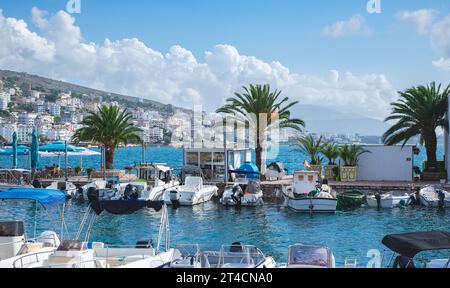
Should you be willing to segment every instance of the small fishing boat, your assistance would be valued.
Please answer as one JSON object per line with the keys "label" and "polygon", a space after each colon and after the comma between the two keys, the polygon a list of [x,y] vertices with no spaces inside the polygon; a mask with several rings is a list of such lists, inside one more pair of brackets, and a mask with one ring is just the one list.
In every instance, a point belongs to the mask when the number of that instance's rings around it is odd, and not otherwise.
{"label": "small fishing boat", "polygon": [[422,189],[421,189],[419,193],[420,201],[421,205],[426,206],[424,207],[441,208],[446,208],[450,207],[450,193],[446,191],[438,189],[437,189],[433,186],[427,186]]}
{"label": "small fishing boat", "polygon": [[141,164],[134,167],[138,172],[137,173],[138,179],[143,180],[139,182],[133,182],[122,185],[123,193],[126,187],[131,188],[127,185],[132,185],[136,190],[139,195],[139,199],[146,200],[155,201],[160,200],[166,190],[171,189],[178,187],[180,183],[173,175],[173,169],[163,164]]}
{"label": "small fishing boat", "polygon": [[180,268],[184,269],[189,268],[207,268],[238,269],[243,268],[247,269],[264,268],[277,268],[277,264],[273,258],[265,255],[261,250],[254,246],[248,245],[244,245],[240,242],[236,242],[231,245],[223,245],[219,251],[209,250],[201,251],[199,245],[181,245],[176,247],[176,251],[180,251],[181,255],[180,259],[176,259],[168,266],[171,268]]}
{"label": "small fishing boat", "polygon": [[173,189],[169,189],[164,192],[163,199],[166,205],[183,206],[191,206],[200,204],[211,200],[213,196],[217,196],[218,187],[213,185],[203,185],[203,177],[189,176],[185,178],[185,184],[177,187]]}
{"label": "small fishing boat", "polygon": [[293,186],[283,187],[283,193],[285,200],[285,205],[297,212],[310,213],[335,213],[337,206],[337,200],[332,189],[328,186],[326,182],[320,185],[319,178],[319,173],[315,171],[294,171]]}
{"label": "small fishing boat", "polygon": [[404,191],[394,191],[384,194],[378,194],[372,195],[367,197],[367,202],[368,206],[372,208],[385,209],[391,209],[397,207],[403,207],[407,206],[411,197],[410,194]]}
{"label": "small fishing boat", "polygon": [[448,252],[450,249],[450,233],[442,231],[433,231],[429,232],[419,232],[387,235],[382,241],[383,245],[390,249],[393,253],[387,265],[388,268],[416,268],[417,263],[415,260],[416,256],[423,252],[427,252],[434,251],[447,256],[446,258],[438,259],[431,259],[422,262],[422,268],[450,268],[450,255]]}
{"label": "small fishing boat", "polygon": [[319,245],[310,245],[296,244],[289,247],[288,254],[288,261],[287,265],[282,268],[307,268],[305,269],[314,268],[336,268],[335,258],[332,252],[328,247]]}
{"label": "small fishing boat", "polygon": [[343,193],[337,195],[337,209],[341,210],[344,209],[358,208],[362,206],[365,202],[365,200],[366,196],[364,192],[356,190],[352,190],[354,191],[347,191]]}

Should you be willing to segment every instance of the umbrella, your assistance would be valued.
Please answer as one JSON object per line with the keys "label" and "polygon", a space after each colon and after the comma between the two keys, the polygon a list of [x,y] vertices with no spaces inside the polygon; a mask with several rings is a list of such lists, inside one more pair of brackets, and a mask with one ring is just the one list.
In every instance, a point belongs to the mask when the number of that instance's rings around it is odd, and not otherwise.
{"label": "umbrella", "polygon": [[31,158],[31,170],[35,170],[37,168],[39,160],[39,147],[38,132],[35,128],[32,134],[32,138],[31,151],[30,150],[31,155],[30,160]]}
{"label": "umbrella", "polygon": [[18,164],[18,155],[17,151],[18,145],[17,132],[14,132],[12,136],[13,140],[12,138],[13,143],[12,141],[13,161],[13,168],[17,168]]}

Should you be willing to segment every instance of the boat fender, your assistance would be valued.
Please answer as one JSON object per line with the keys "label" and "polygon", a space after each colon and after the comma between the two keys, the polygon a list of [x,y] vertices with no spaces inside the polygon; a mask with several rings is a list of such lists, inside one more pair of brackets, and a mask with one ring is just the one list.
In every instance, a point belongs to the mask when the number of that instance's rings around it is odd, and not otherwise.
{"label": "boat fender", "polygon": [[37,189],[42,188],[42,185],[40,181],[36,179],[35,179],[32,184],[33,187]]}
{"label": "boat fender", "polygon": [[438,208],[441,209],[445,208],[445,193],[441,190],[439,190],[438,193]]}

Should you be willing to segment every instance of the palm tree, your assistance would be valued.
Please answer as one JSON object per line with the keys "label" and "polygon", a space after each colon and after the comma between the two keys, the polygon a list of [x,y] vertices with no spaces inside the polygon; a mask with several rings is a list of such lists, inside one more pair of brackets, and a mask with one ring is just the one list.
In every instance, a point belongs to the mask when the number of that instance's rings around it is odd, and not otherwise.
{"label": "palm tree", "polygon": [[337,144],[333,143],[327,143],[323,146],[322,153],[326,158],[327,158],[329,162],[328,164],[331,165],[336,165],[336,160],[339,156],[339,147]]}
{"label": "palm tree", "polygon": [[441,85],[437,85],[433,81],[430,85],[414,87],[406,90],[405,92],[399,92],[401,98],[396,102],[391,104],[392,108],[392,114],[384,121],[398,120],[383,136],[383,142],[387,145],[394,145],[402,142],[403,146],[414,136],[420,135],[420,143],[425,144],[428,163],[428,168],[437,167],[437,159],[436,155],[437,143],[437,139],[436,128],[442,128],[448,131],[448,124],[446,120],[446,115],[448,108],[448,98],[450,94],[450,84],[446,89],[441,92]]}
{"label": "palm tree", "polygon": [[358,162],[360,156],[366,153],[370,153],[369,151],[364,149],[362,146],[356,145],[349,145],[347,144],[340,147],[339,152],[339,156],[344,162],[344,166],[347,167],[353,167],[357,166]]}
{"label": "palm tree", "polygon": [[245,93],[235,93],[235,97],[227,99],[227,104],[217,110],[217,113],[223,113],[228,115],[239,123],[243,124],[255,133],[255,140],[256,164],[261,171],[263,161],[262,154],[265,148],[267,138],[270,131],[276,127],[280,129],[285,128],[291,128],[300,131],[305,125],[303,120],[295,118],[291,118],[290,110],[294,105],[298,104],[298,101],[290,102],[288,97],[280,98],[282,91],[271,91],[270,85],[249,85],[249,87],[243,87]]}
{"label": "palm tree", "polygon": [[298,148],[294,149],[293,151],[301,153],[309,156],[310,158],[310,164],[313,165],[321,165],[323,160],[323,158],[321,155],[324,145],[323,140],[322,142],[323,137],[321,135],[317,140],[311,135],[306,135],[308,136],[303,136],[296,140],[299,142],[297,144]]}
{"label": "palm tree", "polygon": [[141,130],[133,125],[131,122],[132,115],[126,110],[122,110],[115,106],[102,105],[104,106],[99,107],[97,113],[91,112],[82,122],[83,128],[78,129],[73,136],[72,140],[76,143],[87,141],[106,146],[105,147],[105,155],[106,169],[113,169],[114,156],[115,150],[121,144],[127,145],[130,141],[141,142],[141,137],[137,134]]}

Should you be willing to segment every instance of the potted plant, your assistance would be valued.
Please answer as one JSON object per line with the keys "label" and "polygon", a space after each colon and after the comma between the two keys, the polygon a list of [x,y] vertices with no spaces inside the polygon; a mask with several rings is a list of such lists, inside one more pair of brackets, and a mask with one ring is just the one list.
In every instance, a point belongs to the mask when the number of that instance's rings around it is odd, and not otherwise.
{"label": "potted plant", "polygon": [[357,168],[359,157],[364,154],[369,152],[362,147],[357,145],[345,145],[340,148],[340,158],[344,161],[343,165],[340,169],[340,177],[343,182],[355,182],[357,179]]}
{"label": "potted plant", "polygon": [[322,153],[328,160],[328,164],[324,166],[324,175],[326,179],[336,180],[336,179],[338,175],[338,166],[336,163],[336,161],[339,156],[339,146],[334,143],[327,143],[327,144],[323,146]]}
{"label": "potted plant", "polygon": [[87,168],[86,171],[88,178],[89,182],[90,181],[93,174],[95,170],[94,168]]}
{"label": "potted plant", "polygon": [[83,169],[79,166],[78,166],[74,168],[74,170],[77,176],[79,176],[81,174],[82,170]]}
{"label": "potted plant", "polygon": [[321,155],[323,149],[323,145],[322,136],[316,139],[311,135],[301,137],[297,140],[298,142],[296,146],[299,148],[293,150],[293,151],[301,153],[304,155],[308,156],[310,160],[307,169],[313,171],[317,171],[321,177],[322,173],[322,164],[323,158]]}

